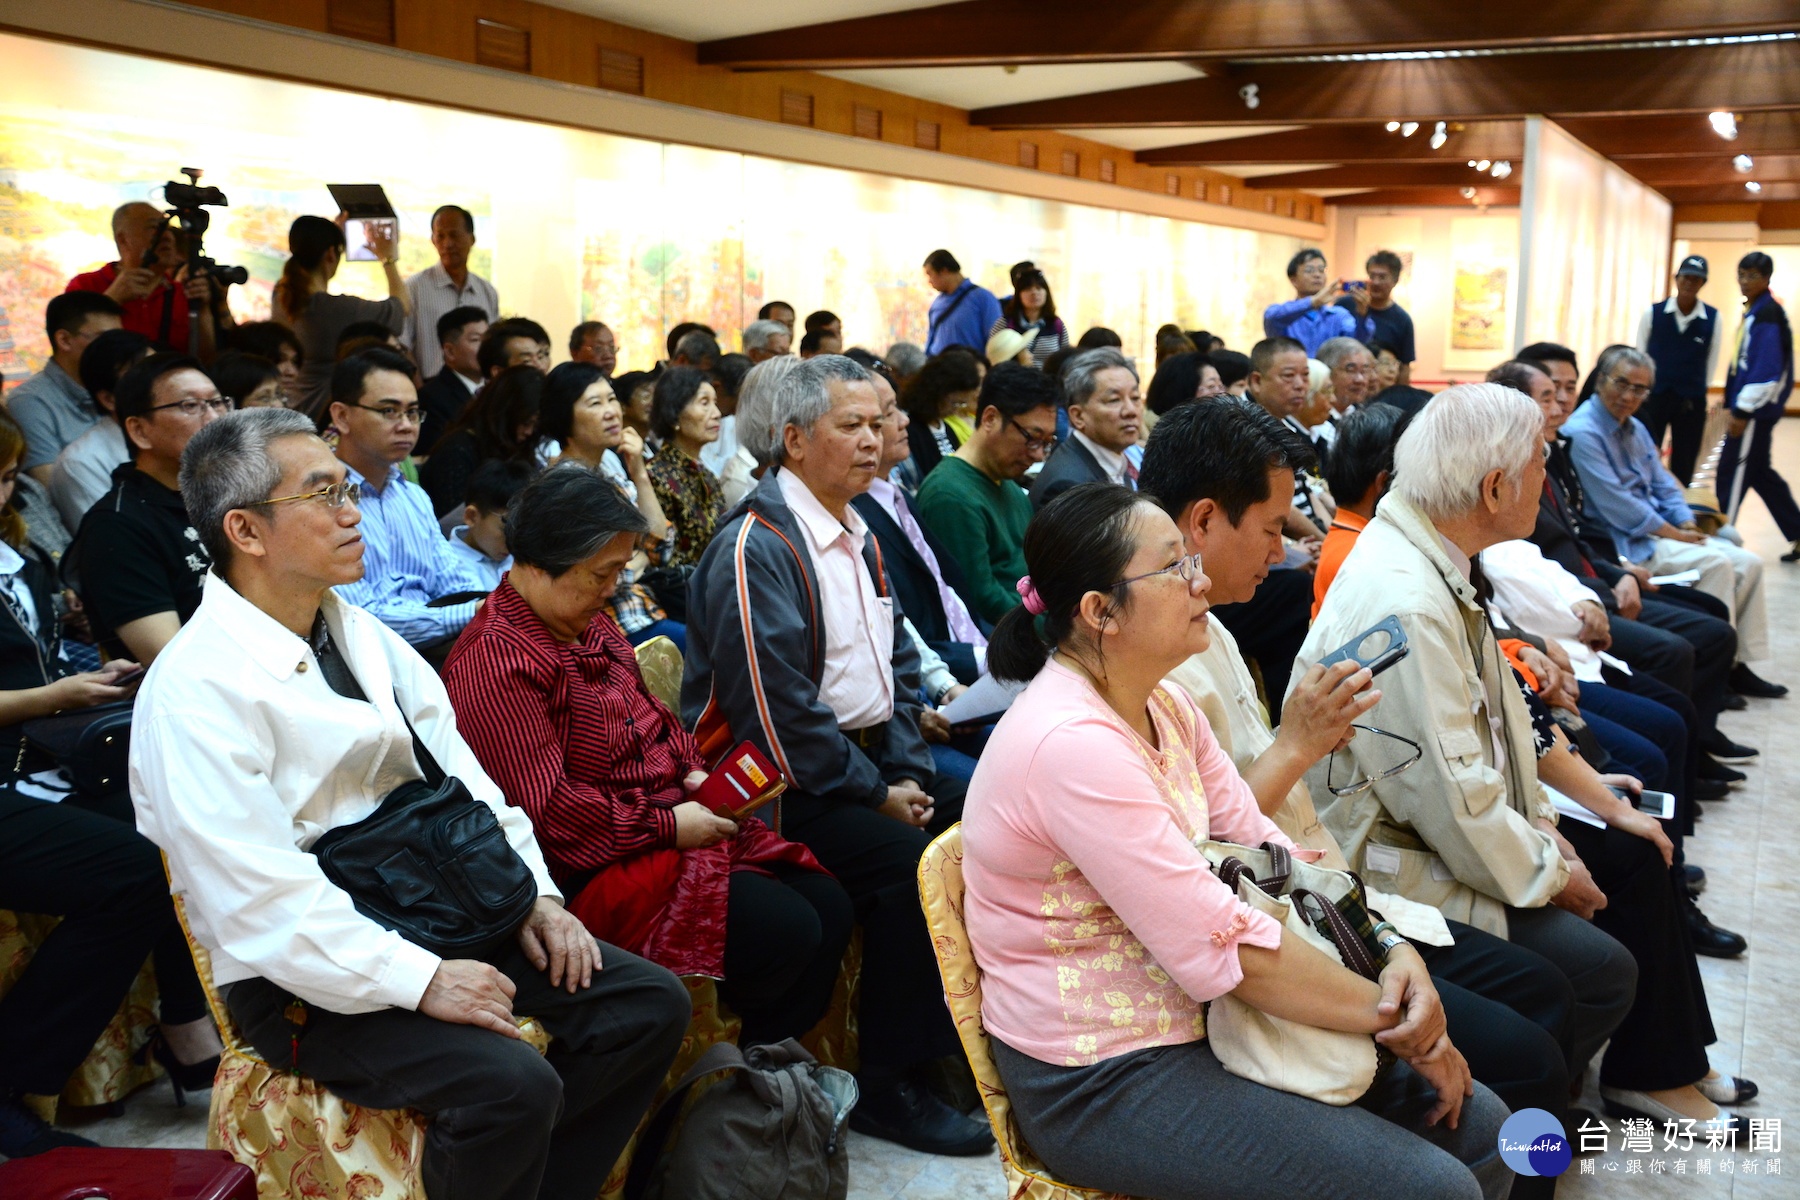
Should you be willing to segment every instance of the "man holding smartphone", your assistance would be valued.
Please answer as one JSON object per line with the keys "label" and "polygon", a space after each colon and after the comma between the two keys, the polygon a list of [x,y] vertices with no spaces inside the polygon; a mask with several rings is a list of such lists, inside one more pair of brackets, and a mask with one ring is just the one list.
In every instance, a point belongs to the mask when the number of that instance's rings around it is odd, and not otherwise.
{"label": "man holding smartphone", "polygon": [[1356,281],[1327,282],[1327,262],[1321,251],[1308,247],[1296,253],[1287,268],[1287,276],[1296,292],[1296,299],[1267,306],[1263,317],[1266,338],[1287,337],[1300,343],[1309,358],[1317,356],[1318,349],[1331,338],[1349,336],[1366,343],[1374,338],[1374,324],[1367,314],[1369,303],[1366,284]]}

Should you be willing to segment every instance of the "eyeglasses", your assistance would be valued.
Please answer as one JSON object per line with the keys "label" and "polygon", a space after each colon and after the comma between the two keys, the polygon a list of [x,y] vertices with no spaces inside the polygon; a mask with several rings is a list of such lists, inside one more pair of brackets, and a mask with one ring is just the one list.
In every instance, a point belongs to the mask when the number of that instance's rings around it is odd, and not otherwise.
{"label": "eyeglasses", "polygon": [[1133,582],[1168,574],[1178,575],[1183,582],[1190,584],[1202,574],[1201,556],[1198,552],[1184,557],[1165,568],[1120,580],[1113,587],[1121,588]]}
{"label": "eyeglasses", "polygon": [[260,506],[315,499],[322,499],[328,509],[340,510],[346,503],[357,505],[360,499],[360,485],[357,481],[345,480],[314,491],[255,501],[250,506]]}
{"label": "eyeglasses", "polygon": [[231,397],[217,396],[209,400],[189,397],[181,401],[151,406],[147,411],[152,412],[171,409],[179,410],[186,417],[197,417],[203,409],[209,409],[216,413],[226,413],[235,409],[237,402]]}
{"label": "eyeglasses", "polygon": [[1648,396],[1652,389],[1650,385],[1638,385],[1627,382],[1623,377],[1613,375],[1608,378],[1614,386],[1626,395],[1642,398]]}
{"label": "eyeglasses", "polygon": [[1033,436],[1029,431],[1010,416],[1005,416],[1004,421],[1019,433],[1028,450],[1039,451],[1047,453],[1054,449],[1057,443],[1054,433],[1044,437]]}
{"label": "eyeglasses", "polygon": [[376,413],[385,421],[392,424],[404,421],[416,424],[422,421],[422,408],[417,405],[403,407],[389,406],[373,406],[355,403],[352,407]]}
{"label": "eyeglasses", "polygon": [[1336,797],[1345,798],[1357,795],[1371,788],[1378,782],[1395,776],[1411,768],[1421,759],[1423,752],[1422,746],[1412,739],[1371,726],[1352,723],[1352,729],[1373,734],[1399,742],[1411,748],[1411,756],[1398,764],[1380,771],[1361,780],[1344,785],[1334,785],[1332,781],[1338,755],[1334,752],[1328,759],[1327,790]]}

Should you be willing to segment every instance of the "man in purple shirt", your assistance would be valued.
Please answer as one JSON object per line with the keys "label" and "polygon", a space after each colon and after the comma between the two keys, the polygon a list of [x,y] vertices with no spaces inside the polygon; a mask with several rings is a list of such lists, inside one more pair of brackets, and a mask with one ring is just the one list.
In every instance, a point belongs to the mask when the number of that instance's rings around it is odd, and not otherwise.
{"label": "man in purple shirt", "polygon": [[1000,304],[991,292],[963,276],[959,261],[946,249],[936,249],[924,261],[925,276],[931,287],[940,294],[930,305],[926,354],[934,355],[951,346],[960,345],[969,347],[980,353],[986,345],[990,329],[1001,317]]}
{"label": "man in purple shirt", "polygon": [[[1327,284],[1327,262],[1322,252],[1311,247],[1299,251],[1289,262],[1286,273],[1297,294],[1295,300],[1269,305],[1264,312],[1265,337],[1287,337],[1301,343],[1310,359],[1326,341],[1336,337],[1352,337],[1367,344],[1374,336],[1375,322],[1367,315],[1369,302],[1366,282],[1340,280]],[[1346,300],[1355,310],[1339,305]]]}

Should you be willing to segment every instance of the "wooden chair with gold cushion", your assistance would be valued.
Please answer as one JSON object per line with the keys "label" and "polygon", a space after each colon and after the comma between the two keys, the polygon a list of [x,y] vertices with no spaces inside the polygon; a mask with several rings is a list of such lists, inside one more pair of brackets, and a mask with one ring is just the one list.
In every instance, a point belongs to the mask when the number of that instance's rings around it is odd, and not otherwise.
{"label": "wooden chair with gold cushion", "polygon": [[981,1017],[981,972],[970,947],[964,921],[964,898],[962,833],[959,823],[934,840],[921,858],[918,870],[920,895],[949,1006],[999,1148],[1010,1200],[1131,1200],[1118,1194],[1081,1188],[1059,1181],[1030,1149],[1023,1138],[992,1057]]}
{"label": "wooden chair with gold cushion", "polygon": [[[351,1104],[309,1078],[263,1062],[236,1026],[213,982],[209,951],[194,939],[181,895],[175,895],[175,906],[224,1047],[211,1095],[207,1148],[225,1151],[254,1172],[260,1200],[427,1200],[420,1169],[426,1118],[412,1110],[377,1110]],[[526,1040],[543,1053],[550,1039],[539,1023],[526,1018],[519,1023]]]}
{"label": "wooden chair with gold cushion", "polygon": [[635,653],[643,680],[648,691],[679,717],[680,711],[680,694],[684,664],[683,656],[672,640],[665,636],[657,636],[635,647]]}
{"label": "wooden chair with gold cushion", "polygon": [[[154,1063],[147,1065],[133,1061],[136,1050],[145,1044],[158,1020],[158,997],[153,970],[147,961],[136,977],[113,1018],[58,1097],[31,1097],[31,1103],[45,1120],[55,1121],[59,1104],[80,1108],[101,1107],[119,1104],[135,1090],[159,1077],[162,1072]],[[0,910],[0,995],[4,995],[22,975],[37,950],[60,921],[58,917]]]}

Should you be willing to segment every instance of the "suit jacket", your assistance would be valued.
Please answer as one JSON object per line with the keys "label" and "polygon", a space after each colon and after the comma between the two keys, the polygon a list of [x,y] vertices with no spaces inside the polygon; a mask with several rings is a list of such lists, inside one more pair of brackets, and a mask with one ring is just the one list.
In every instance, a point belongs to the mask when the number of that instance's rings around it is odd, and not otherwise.
{"label": "suit jacket", "polygon": [[447,367],[426,381],[419,391],[419,398],[423,414],[423,421],[415,453],[421,456],[428,455],[446,429],[472,398],[473,394],[451,368]]}
{"label": "suit jacket", "polygon": [[[971,683],[978,674],[971,646],[953,639],[936,580],[928,563],[917,551],[900,526],[874,496],[864,493],[851,502],[878,542],[895,593],[905,614],[923,639],[947,663],[960,682]],[[943,581],[968,605],[962,574],[954,558],[920,521],[920,528],[942,572]],[[990,628],[970,607],[971,619],[986,633]]]}
{"label": "suit jacket", "polygon": [[1080,484],[1098,482],[1110,482],[1110,478],[1093,455],[1072,433],[1046,460],[1030,489],[1030,498],[1035,510],[1040,510],[1058,495]]}

